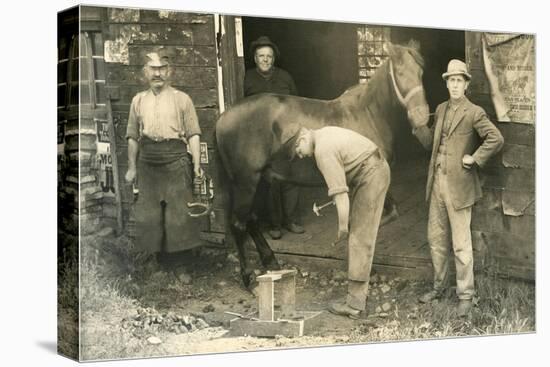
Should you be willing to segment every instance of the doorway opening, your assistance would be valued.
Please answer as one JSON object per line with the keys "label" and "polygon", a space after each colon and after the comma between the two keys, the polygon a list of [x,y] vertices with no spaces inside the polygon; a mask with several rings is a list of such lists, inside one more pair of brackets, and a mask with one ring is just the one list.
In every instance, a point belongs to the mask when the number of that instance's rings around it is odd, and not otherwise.
{"label": "doorway opening", "polygon": [[[349,87],[358,83],[357,25],[326,22],[243,17],[243,43],[245,47],[245,68],[254,67],[253,56],[248,48],[251,42],[261,36],[267,36],[279,47],[281,55],[276,65],[288,71],[295,80],[300,96],[321,99],[332,99],[337,97]],[[428,207],[425,201],[425,187],[430,153],[425,150],[411,133],[411,129],[405,129],[395,137],[395,159],[392,163],[391,194],[396,201],[399,217],[380,229],[376,246],[374,264],[380,270],[429,276],[431,260],[427,240]],[[337,229],[337,215],[334,206],[324,209],[323,217],[317,217],[312,211],[313,203],[322,204],[329,200],[326,188],[303,188],[301,198],[301,214],[306,233],[298,235],[286,232],[281,240],[270,240],[270,245],[281,258],[292,256],[292,261],[304,261],[310,266],[316,262],[325,266],[345,266],[344,254],[336,253],[332,244],[336,237]],[[460,31],[426,29],[402,27],[392,27],[390,33],[392,43],[406,45],[411,38],[418,41],[425,63],[423,82],[430,111],[433,112],[438,104],[448,99],[448,92],[440,74],[446,71],[448,61],[453,58],[465,59],[465,33]],[[402,126],[408,126],[404,120]]]}

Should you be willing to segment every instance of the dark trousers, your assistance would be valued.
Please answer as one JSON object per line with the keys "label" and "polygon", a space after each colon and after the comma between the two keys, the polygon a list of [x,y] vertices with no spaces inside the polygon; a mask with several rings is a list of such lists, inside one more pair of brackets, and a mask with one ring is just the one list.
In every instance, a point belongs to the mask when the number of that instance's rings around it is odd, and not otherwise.
{"label": "dark trousers", "polygon": [[273,228],[279,228],[287,224],[298,222],[298,212],[299,208],[298,204],[299,200],[299,188],[295,185],[283,182],[274,179],[270,186],[269,193],[268,209],[271,215],[271,224]]}
{"label": "dark trousers", "polygon": [[[299,193],[300,189],[295,185],[286,182],[282,182],[275,179],[268,185],[267,200],[267,209],[269,212],[269,222],[273,228],[280,228],[288,224],[298,222],[299,218]],[[276,160],[272,162],[273,171],[288,177],[292,177],[291,164],[289,160]]]}

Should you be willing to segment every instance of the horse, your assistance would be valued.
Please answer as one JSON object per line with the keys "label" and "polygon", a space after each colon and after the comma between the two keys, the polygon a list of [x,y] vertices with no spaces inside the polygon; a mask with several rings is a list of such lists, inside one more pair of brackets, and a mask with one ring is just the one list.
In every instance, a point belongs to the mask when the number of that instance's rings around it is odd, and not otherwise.
{"label": "horse", "polygon": [[226,240],[230,245],[233,241],[238,251],[243,284],[250,290],[255,286],[255,273],[250,269],[246,243],[247,233],[252,238],[264,267],[268,269],[280,269],[279,265],[273,252],[260,230],[252,208],[259,181],[262,176],[269,181],[274,178],[297,184],[311,184],[302,170],[294,170],[285,176],[276,172],[273,164],[280,159],[290,159],[293,153],[296,138],[301,127],[316,129],[329,125],[350,129],[364,135],[376,144],[387,161],[392,161],[394,137],[406,110],[409,123],[413,129],[428,123],[429,109],[422,84],[424,61],[414,43],[407,46],[386,44],[389,57],[377,70],[368,84],[359,84],[350,88],[334,100],[319,100],[295,96],[268,94],[255,95],[242,100],[223,113],[216,122],[215,137],[220,161],[221,179],[226,189],[225,206]]}

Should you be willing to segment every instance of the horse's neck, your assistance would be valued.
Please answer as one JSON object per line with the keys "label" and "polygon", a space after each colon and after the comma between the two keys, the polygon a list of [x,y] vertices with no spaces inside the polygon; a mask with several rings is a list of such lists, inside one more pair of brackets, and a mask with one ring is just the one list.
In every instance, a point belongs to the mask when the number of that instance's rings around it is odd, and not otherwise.
{"label": "horse's neck", "polygon": [[363,103],[369,110],[375,120],[380,122],[384,121],[391,126],[392,130],[394,130],[396,124],[399,120],[402,107],[397,100],[395,91],[393,89],[393,85],[390,78],[389,71],[389,62],[386,62],[378,71],[373,78],[368,84]]}

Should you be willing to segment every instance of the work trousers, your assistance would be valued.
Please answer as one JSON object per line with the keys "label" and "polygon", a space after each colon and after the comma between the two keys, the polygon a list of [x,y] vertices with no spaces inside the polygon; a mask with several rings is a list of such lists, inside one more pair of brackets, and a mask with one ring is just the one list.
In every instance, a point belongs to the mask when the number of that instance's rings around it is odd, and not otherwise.
{"label": "work trousers", "polygon": [[356,309],[365,310],[371,271],[377,236],[386,194],[390,183],[390,169],[385,159],[377,151],[362,162],[351,183],[350,218],[350,231],[348,245],[348,285],[347,304]]}
{"label": "work trousers", "polygon": [[459,299],[472,299],[474,294],[473,253],[470,227],[472,206],[458,210],[453,207],[447,175],[440,167],[437,167],[430,199],[428,229],[428,238],[434,270],[434,289],[440,293],[449,284],[449,259],[451,244],[454,252],[456,271],[456,281],[457,285],[456,292]]}
{"label": "work trousers", "polygon": [[136,233],[136,250],[152,253],[157,252],[173,252],[185,250],[201,245],[200,235],[200,220],[188,216],[189,210],[186,204],[194,200],[192,192],[192,175],[190,158],[186,150],[186,146],[182,141],[173,139],[167,141],[155,142],[144,137],[140,141],[139,156],[137,164],[139,195],[135,207]]}

